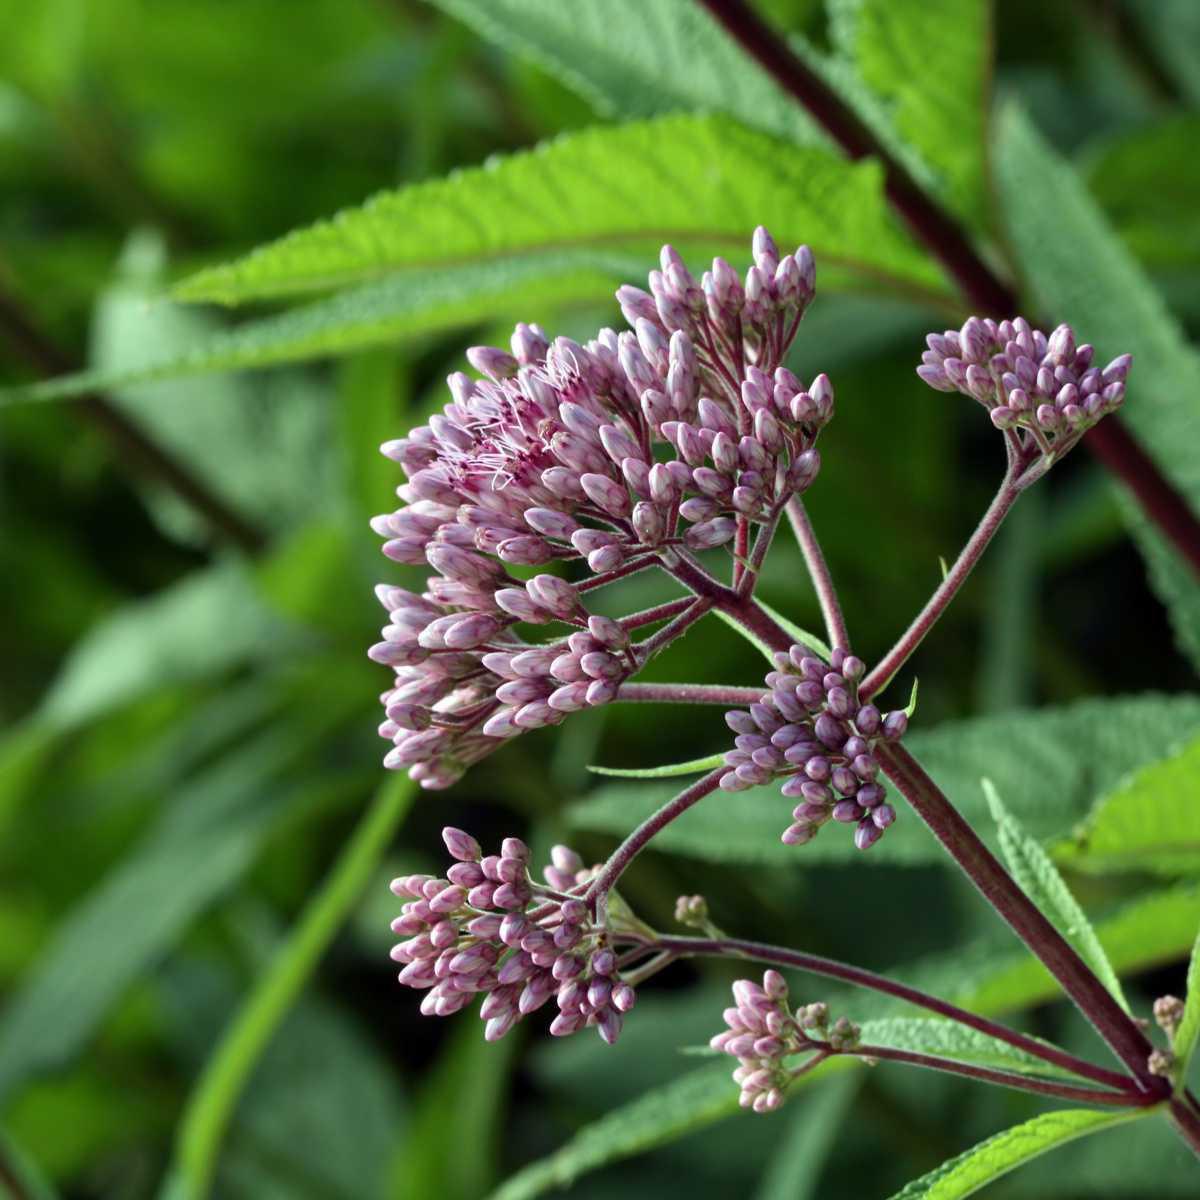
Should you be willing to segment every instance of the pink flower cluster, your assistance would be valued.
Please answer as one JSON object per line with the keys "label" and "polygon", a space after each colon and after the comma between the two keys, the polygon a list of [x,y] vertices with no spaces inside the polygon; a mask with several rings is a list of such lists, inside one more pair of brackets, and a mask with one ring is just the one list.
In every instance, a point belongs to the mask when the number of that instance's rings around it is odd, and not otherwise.
{"label": "pink flower cluster", "polygon": [[828,664],[797,643],[788,654],[775,654],[776,668],[765,677],[769,690],[751,709],[730,711],[725,718],[736,735],[735,748],[724,756],[729,770],[720,782],[723,789],[734,792],[782,778],[781,794],[797,801],[792,822],[781,836],[784,844],[803,844],[813,839],[828,820],[855,825],[855,845],[862,851],[872,846],[895,820],[896,812],[885,800],[885,790],[876,780],[880,769],[872,750],[878,741],[896,741],[907,731],[907,716],[902,710],[882,714],[875,705],[858,699],[858,684],[866,671],[861,659],[835,648]]}
{"label": "pink flower cluster", "polygon": [[984,404],[997,428],[1025,430],[1032,443],[1047,452],[1061,453],[1103,417],[1121,406],[1132,357],[1125,353],[1102,368],[1092,366],[1093,346],[1077,344],[1072,327],[1062,323],[1049,335],[1032,327],[1022,316],[1001,322],[972,316],[958,329],[930,335],[917,374],[937,391],[957,391]]}
{"label": "pink flower cluster", "polygon": [[635,990],[623,977],[616,953],[623,939],[620,931],[598,926],[582,896],[592,875],[574,852],[563,846],[554,847],[551,864],[543,870],[546,886],[534,882],[528,873],[529,849],[518,838],[505,838],[499,855],[484,856],[478,842],[463,831],[447,827],[442,836],[455,862],[443,878],[417,874],[397,879],[391,884],[393,893],[411,898],[391,927],[404,940],[394,947],[391,958],[405,965],[398,976],[402,984],[428,990],[420,1008],[424,1015],[450,1016],[482,994],[481,1012],[487,1041],[501,1038],[520,1020],[555,998],[558,1012],[550,1026],[551,1035],[565,1036],[592,1025],[610,1045],[619,1036],[624,1016],[635,1004]]}
{"label": "pink flower cluster", "polygon": [[857,1046],[861,1030],[844,1016],[830,1025],[827,1005],[818,1002],[792,1012],[788,1004],[788,986],[780,973],[770,968],[765,972],[761,986],[750,980],[738,980],[732,985],[735,1004],[723,1011],[727,1029],[710,1039],[711,1048],[737,1057],[739,1064],[732,1076],[740,1088],[740,1104],[762,1114],[781,1107],[788,1087],[798,1072],[787,1065],[787,1059],[800,1053],[815,1052],[823,1056],[851,1051]]}
{"label": "pink flower cluster", "polygon": [[[806,246],[783,257],[764,229],[754,234],[754,260],[743,281],[722,258],[698,282],[668,246],[646,292],[625,286],[617,295],[632,330],[603,330],[585,345],[519,324],[509,351],[476,347],[467,356],[483,377],[450,376],[451,402],[425,425],[382,448],[406,473],[399,509],[373,519],[386,555],[401,563],[433,567],[422,594],[384,585],[376,591],[390,618],[370,656],[395,670],[395,682],[382,696],[387,717],[379,732],[394,744],[385,765],[406,769],[426,787],[444,787],[510,736],[564,719],[568,711],[608,702],[639,663],[622,623],[601,620],[586,610],[585,591],[629,571],[729,542],[739,529],[773,520],[786,499],[810,486],[820,466],[815,440],[833,413],[833,391],[823,374],[806,385],[780,364],[815,289],[813,259]],[[546,643],[528,643],[515,630],[516,624],[575,627]],[[527,582],[513,576],[510,567],[546,566]],[[573,585],[561,573],[573,565],[584,578]]]}

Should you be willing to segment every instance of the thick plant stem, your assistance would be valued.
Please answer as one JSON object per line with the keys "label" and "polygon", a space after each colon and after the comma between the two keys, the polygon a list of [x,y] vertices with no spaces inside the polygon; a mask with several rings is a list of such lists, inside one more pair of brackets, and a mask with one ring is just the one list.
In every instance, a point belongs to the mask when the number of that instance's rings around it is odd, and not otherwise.
{"label": "thick plant stem", "polygon": [[303,989],[321,957],[378,866],[394,834],[410,807],[417,786],[405,776],[391,778],[383,784],[316,894],[309,901],[295,926],[254,986],[215,1050],[190,1098],[180,1123],[175,1159],[164,1193],[171,1200],[199,1200],[209,1194],[221,1142],[242,1090],[278,1028]]}
{"label": "thick plant stem", "polygon": [[1015,482],[1015,472],[1010,470],[974,532],[939,586],[924,607],[894,646],[864,679],[859,690],[860,698],[866,700],[884,687],[914,652],[954,598],[992,540],[1020,494]]}
{"label": "thick plant stem", "polygon": [[1128,1092],[1133,1085],[1125,1075],[1099,1066],[917,989],[887,977],[853,965],[787,948],[735,938],[710,938],[661,936],[655,945],[680,955],[735,956],[785,967],[836,980],[877,992],[938,1014],[1097,1083]]}
{"label": "thick plant stem", "polygon": [[996,911],[1038,957],[1137,1080],[1142,1089],[1163,1099],[1170,1086],[1148,1072],[1147,1061],[1154,1047],[1060,933],[1023,892],[911,754],[900,745],[879,744],[875,752],[884,772]]}
{"label": "thick plant stem", "polygon": [[[1012,317],[1018,310],[1018,297],[1012,286],[998,276],[974,248],[964,231],[908,174],[853,111],[744,0],[698,0],[744,50],[818,121],[852,160],[870,156],[883,165],[887,197],[917,237],[953,278],[965,298],[985,315]],[[1082,442],[1130,489],[1145,513],[1194,571],[1200,575],[1200,518],[1115,415],[1111,415],[1087,433]]]}
{"label": "thick plant stem", "polygon": [[1159,1102],[1147,1094],[1079,1087],[945,1058],[881,1046],[860,1045],[851,1053],[858,1058],[892,1061],[970,1078],[991,1084],[1070,1101],[1117,1107],[1144,1107]]}
{"label": "thick plant stem", "polygon": [[776,622],[755,603],[752,597],[741,595],[717,581],[697,564],[685,557],[679,556],[665,564],[667,570],[695,593],[710,599],[713,605],[760,640],[777,650],[787,652],[793,640],[780,628]]}
{"label": "thick plant stem", "polygon": [[637,683],[621,684],[614,702],[703,704],[727,707],[744,707],[761,699],[763,689],[716,685]]}
{"label": "thick plant stem", "polygon": [[585,900],[595,901],[599,910],[603,907],[606,896],[626,868],[653,837],[688,809],[718,788],[720,780],[728,768],[721,765],[687,787],[639,825],[614,852],[603,866],[600,873],[591,883],[585,895]]}
{"label": "thick plant stem", "polygon": [[787,503],[787,513],[810,575],[822,613],[831,647],[849,650],[850,646],[848,634],[840,604],[824,555],[800,496],[795,496]]}
{"label": "thick plant stem", "polygon": [[1200,1157],[1200,1117],[1184,1098],[1177,1096],[1170,1101],[1169,1108],[1170,1119],[1181,1137],[1198,1157]]}

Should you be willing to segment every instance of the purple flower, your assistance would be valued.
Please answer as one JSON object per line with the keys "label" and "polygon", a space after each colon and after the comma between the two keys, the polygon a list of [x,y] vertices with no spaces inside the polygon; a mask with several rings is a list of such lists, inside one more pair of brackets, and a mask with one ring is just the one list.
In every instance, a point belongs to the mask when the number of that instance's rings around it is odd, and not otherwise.
{"label": "purple flower", "polygon": [[871,848],[894,821],[897,813],[887,802],[872,749],[880,740],[897,741],[905,732],[908,718],[901,710],[882,715],[873,704],[858,701],[858,686],[866,671],[861,659],[835,648],[828,664],[797,643],[788,654],[775,655],[777,669],[765,677],[769,691],[747,711],[733,710],[725,718],[735,735],[735,748],[724,756],[729,770],[721,780],[722,789],[734,791],[782,779],[781,794],[797,802],[781,840],[787,845],[801,845],[811,841],[829,820],[855,826],[854,842],[861,851]]}
{"label": "purple flower", "polygon": [[[434,789],[448,786],[470,765],[522,731],[560,722],[572,710],[608,703],[644,660],[619,622],[608,620],[599,633],[583,585],[594,586],[622,568],[650,564],[679,546],[699,551],[731,542],[740,522],[770,522],[786,499],[811,485],[821,462],[814,443],[833,412],[833,388],[822,374],[806,386],[781,364],[814,290],[814,265],[807,247],[782,256],[765,229],[754,234],[754,262],[743,282],[721,258],[698,282],[668,246],[646,292],[624,286],[617,294],[631,329],[618,333],[606,328],[585,345],[547,335],[536,325],[517,325],[509,351],[475,347],[467,356],[482,378],[450,376],[451,402],[426,425],[382,447],[408,477],[398,491],[403,506],[372,520],[388,558],[435,571],[421,594],[382,584],[376,591],[390,619],[369,657],[395,671],[395,683],[382,696],[387,716],[379,733],[394,743],[384,762]],[[566,626],[544,642],[527,641],[518,626]],[[540,567],[531,579],[518,578],[513,568]]]}
{"label": "purple flower", "polygon": [[711,1039],[710,1047],[738,1058],[739,1064],[732,1076],[741,1089],[740,1104],[762,1114],[780,1108],[791,1081],[806,1068],[789,1068],[787,1060],[801,1053],[816,1052],[820,1057],[854,1050],[861,1034],[857,1026],[843,1017],[830,1025],[827,1005],[816,1003],[794,1011],[789,1007],[787,983],[778,971],[767,969],[761,985],[749,980],[739,980],[733,984],[734,1005],[724,1010],[726,1029]]}
{"label": "purple flower", "polygon": [[637,995],[615,951],[637,951],[651,946],[641,930],[614,917],[603,927],[582,897],[593,874],[572,849],[557,845],[543,874],[547,884],[539,884],[528,874],[529,850],[518,838],[505,838],[499,855],[484,856],[476,840],[462,831],[447,827],[442,837],[455,860],[444,878],[416,874],[392,881],[394,894],[411,897],[391,927],[402,940],[391,950],[393,960],[404,965],[398,979],[405,985],[427,991],[420,1008],[425,1015],[449,1016],[481,995],[486,1040],[501,1038],[520,1020],[554,999],[558,1010],[549,1030],[560,1037],[592,1025],[610,1045],[619,1035],[625,1014],[633,1008]]}
{"label": "purple flower", "polygon": [[1047,336],[1020,317],[999,322],[972,316],[958,329],[930,335],[917,373],[929,386],[945,392],[958,391],[984,405],[998,429],[1015,431],[1023,450],[1056,460],[1101,419],[1121,406],[1132,357],[1125,353],[1102,368],[1092,365],[1093,346],[1077,344],[1074,330],[1064,323]]}

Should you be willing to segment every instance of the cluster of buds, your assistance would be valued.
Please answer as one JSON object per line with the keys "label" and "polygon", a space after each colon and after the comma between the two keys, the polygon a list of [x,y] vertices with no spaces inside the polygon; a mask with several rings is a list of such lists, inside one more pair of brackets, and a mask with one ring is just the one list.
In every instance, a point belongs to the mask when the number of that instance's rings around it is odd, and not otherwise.
{"label": "cluster of buds", "polygon": [[484,856],[477,840],[459,829],[445,828],[442,839],[456,861],[443,878],[415,874],[392,881],[393,893],[411,898],[391,927],[403,940],[393,948],[392,959],[405,965],[398,976],[402,984],[428,990],[421,1004],[422,1014],[444,1016],[457,1012],[482,993],[481,1011],[487,1041],[501,1038],[522,1018],[555,997],[559,1011],[550,1026],[551,1035],[566,1036],[592,1024],[610,1045],[619,1036],[624,1016],[635,1004],[635,992],[618,965],[617,951],[625,944],[640,945],[643,940],[618,925],[599,927],[583,894],[592,875],[575,852],[563,846],[553,848],[551,864],[543,871],[548,887],[529,877],[529,849],[518,838],[505,838],[499,855]]}
{"label": "cluster of buds", "polygon": [[789,1007],[787,983],[777,970],[766,970],[762,985],[746,979],[733,983],[734,1004],[722,1013],[728,1028],[712,1038],[709,1045],[740,1060],[732,1078],[740,1087],[740,1104],[762,1114],[780,1108],[790,1082],[806,1067],[790,1068],[786,1061],[797,1054],[814,1053],[822,1058],[832,1053],[852,1052],[859,1044],[860,1029],[843,1016],[831,1024],[827,1005],[818,1002],[793,1010]]}
{"label": "cluster of buds", "polygon": [[[510,351],[475,347],[467,357],[484,378],[458,373],[448,379],[453,401],[425,425],[382,448],[406,473],[399,509],[372,520],[388,558],[435,570],[421,595],[384,585],[377,592],[391,620],[369,655],[397,672],[395,683],[381,697],[388,715],[379,732],[394,743],[386,765],[406,769],[426,787],[444,787],[509,736],[562,719],[566,712],[612,700],[618,684],[640,665],[621,624],[589,615],[581,594],[625,569],[728,543],[739,529],[771,521],[787,498],[808,488],[820,467],[814,441],[833,413],[833,390],[822,374],[807,386],[780,364],[813,293],[815,268],[807,247],[781,257],[768,233],[758,230],[745,284],[721,258],[698,284],[670,246],[650,279],[651,293],[623,287],[618,296],[633,329],[618,334],[608,328],[586,344],[548,338],[538,326],[517,325]],[[576,632],[549,645],[522,640],[514,626],[565,624]],[[526,582],[513,576],[510,567],[552,566]],[[561,575],[572,568],[593,576],[577,587]]]}
{"label": "cluster of buds", "polygon": [[858,685],[865,672],[863,661],[839,648],[833,651],[828,665],[798,643],[787,653],[775,654],[776,669],[765,677],[769,691],[747,710],[729,711],[725,719],[736,735],[735,748],[724,756],[729,770],[721,779],[721,788],[734,792],[782,778],[781,794],[798,802],[793,811],[793,821],[782,834],[783,843],[797,846],[812,840],[828,820],[855,825],[855,845],[861,850],[869,849],[895,820],[896,812],[885,800],[885,790],[877,780],[879,765],[872,751],[878,741],[899,741],[907,727],[907,714],[899,710],[883,714],[872,703],[859,703]]}
{"label": "cluster of buds", "polygon": [[1035,448],[1048,460],[1060,457],[1091,427],[1122,404],[1132,356],[1124,353],[1102,368],[1092,365],[1093,346],[1077,345],[1073,329],[1062,323],[1049,335],[1031,327],[1023,317],[998,322],[973,316],[959,330],[929,335],[918,375],[937,391],[957,391],[980,402],[989,410],[992,422],[1002,430],[1024,431],[1023,449]]}

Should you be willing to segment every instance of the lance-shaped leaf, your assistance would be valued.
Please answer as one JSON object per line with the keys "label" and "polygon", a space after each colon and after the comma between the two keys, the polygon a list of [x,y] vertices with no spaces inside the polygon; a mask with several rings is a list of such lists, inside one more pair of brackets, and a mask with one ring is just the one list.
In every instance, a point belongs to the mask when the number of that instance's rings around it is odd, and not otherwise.
{"label": "lance-shaped leaf", "polygon": [[1187,977],[1187,989],[1184,1014],[1172,1041],[1177,1060],[1178,1081],[1181,1087],[1186,1081],[1189,1063],[1200,1038],[1200,934],[1198,934],[1192,950]]}
{"label": "lance-shaped leaf", "polygon": [[997,824],[1002,852],[1016,881],[1029,898],[1071,944],[1125,1009],[1129,1011],[1120,983],[1091,924],[1043,847],[1027,833],[1005,806],[991,780],[983,779],[983,786],[993,818]]}
{"label": "lance-shaped leaf", "polygon": [[1076,1139],[1145,1116],[1145,1111],[1108,1112],[1080,1109],[1069,1109],[1045,1113],[992,1137],[905,1186],[891,1200],[959,1200],[972,1194],[1018,1167],[1055,1148]]}
{"label": "lance-shaped leaf", "polygon": [[883,193],[881,169],[873,162],[850,163],[824,148],[794,146],[723,116],[677,115],[649,121],[588,129],[454,175],[380,194],[361,206],[260,248],[239,261],[200,272],[176,288],[178,298],[233,303],[365,283],[401,270],[422,270],[567,248],[634,248],[648,258],[666,241],[700,255],[719,252],[743,259],[751,231],[760,223],[771,228],[782,245],[809,244],[826,274],[838,268],[862,282],[915,291],[927,297],[944,295],[940,273],[890,216]]}
{"label": "lance-shaped leaf", "polygon": [[641,779],[646,778],[666,778],[699,773],[711,770],[720,765],[724,759],[724,754],[717,754],[707,757],[679,763],[647,768],[614,768],[590,765],[586,769],[595,774],[612,777]]}

